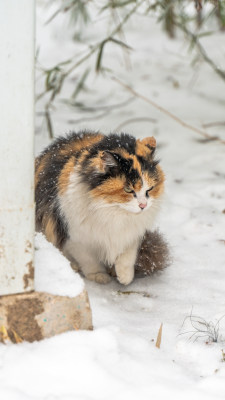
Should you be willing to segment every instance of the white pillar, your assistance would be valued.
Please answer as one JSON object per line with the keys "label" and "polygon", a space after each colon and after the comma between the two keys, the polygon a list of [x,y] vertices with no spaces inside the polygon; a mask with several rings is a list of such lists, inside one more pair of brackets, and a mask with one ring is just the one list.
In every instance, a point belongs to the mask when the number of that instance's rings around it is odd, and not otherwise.
{"label": "white pillar", "polygon": [[35,9],[34,0],[0,0],[0,295],[29,291],[33,289],[33,252],[34,218],[33,180],[34,164],[33,142],[34,132],[34,21]]}

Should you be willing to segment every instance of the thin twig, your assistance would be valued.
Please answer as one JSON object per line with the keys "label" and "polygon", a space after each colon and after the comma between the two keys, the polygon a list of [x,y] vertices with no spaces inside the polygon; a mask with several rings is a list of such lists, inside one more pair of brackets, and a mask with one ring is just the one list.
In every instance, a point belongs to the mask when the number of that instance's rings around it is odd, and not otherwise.
{"label": "thin twig", "polygon": [[61,8],[60,8],[56,10],[47,20],[44,24],[45,25],[49,24],[62,10]]}
{"label": "thin twig", "polygon": [[213,69],[217,74],[218,75],[225,81],[225,71],[224,71],[216,65],[213,61],[207,54],[204,48],[199,41],[197,36],[190,31],[188,30],[186,26],[177,22],[174,24],[181,29],[191,40],[194,43],[202,57]]}
{"label": "thin twig", "polygon": [[203,124],[201,125],[205,128],[220,126],[225,126],[225,121],[216,121],[218,122],[214,122]]}
{"label": "thin twig", "polygon": [[[129,55],[129,50],[124,47],[123,46],[124,61],[127,69],[131,69],[131,63]],[[114,9],[112,6],[112,16],[116,24],[121,22],[117,11],[115,7]],[[119,37],[120,35],[120,40],[126,44],[126,39],[125,34],[122,28],[121,29],[118,33]],[[111,1],[113,5],[113,1],[111,0]]]}
{"label": "thin twig", "polygon": [[50,139],[53,139],[54,137],[53,129],[52,125],[51,118],[48,107],[47,106],[45,113],[46,120],[47,126],[47,127],[49,134]]}
{"label": "thin twig", "polygon": [[108,111],[105,111],[99,115],[95,116],[79,118],[80,119],[69,119],[68,122],[70,124],[74,124],[83,123],[85,122],[97,120],[102,118],[106,116],[107,114],[108,116]]}
{"label": "thin twig", "polygon": [[157,121],[156,119],[145,117],[139,117],[137,118],[132,118],[127,120],[123,122],[115,128],[115,131],[119,131],[121,128],[131,123],[142,122],[149,122],[156,123]]}
{"label": "thin twig", "polygon": [[135,96],[141,99],[147,103],[151,105],[160,111],[176,121],[178,123],[184,127],[197,133],[205,138],[209,139],[210,140],[214,140],[218,141],[223,144],[225,144],[225,140],[220,140],[222,139],[209,135],[208,133],[185,122],[175,115],[163,107],[154,102],[145,96],[139,93],[131,87],[117,78],[115,77],[110,78],[130,92]]}
{"label": "thin twig", "polygon": [[[110,113],[112,110],[127,106],[127,105],[131,103],[136,99],[133,97],[131,97],[120,103],[114,104],[110,104],[106,106],[99,106],[95,107],[87,106],[80,106],[80,111],[88,113],[89,112],[95,113],[96,112],[104,111],[104,114],[101,115],[103,116]],[[45,116],[46,112],[45,110],[43,111],[38,111],[37,110],[36,115],[41,116]],[[83,119],[84,118],[79,118],[81,119],[71,119],[71,121],[77,122],[81,122]],[[47,104],[47,108],[49,108],[51,104]],[[100,115],[96,117],[96,118],[100,118]],[[86,120],[88,120],[88,117],[84,119]],[[92,118],[91,116],[90,119]]]}
{"label": "thin twig", "polygon": [[197,142],[202,143],[206,143],[219,140],[221,139],[217,136],[212,136],[214,137],[207,139],[206,137],[205,139],[203,138],[196,139]]}
{"label": "thin twig", "polygon": [[[127,105],[136,99],[133,97],[130,98],[120,103],[102,106],[93,107],[89,106],[80,105],[79,107],[82,112],[96,112],[106,110],[109,112],[113,110]],[[66,103],[72,106],[75,106],[76,104],[77,103],[71,104],[71,101],[70,103]],[[60,101],[64,102],[63,100]]]}

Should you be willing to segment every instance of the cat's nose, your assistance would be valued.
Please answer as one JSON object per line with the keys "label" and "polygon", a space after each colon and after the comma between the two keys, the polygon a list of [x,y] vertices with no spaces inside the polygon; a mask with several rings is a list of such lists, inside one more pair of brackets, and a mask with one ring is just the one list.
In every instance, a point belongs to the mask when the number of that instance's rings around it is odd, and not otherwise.
{"label": "cat's nose", "polygon": [[147,206],[147,203],[140,203],[139,206],[142,210],[143,209]]}

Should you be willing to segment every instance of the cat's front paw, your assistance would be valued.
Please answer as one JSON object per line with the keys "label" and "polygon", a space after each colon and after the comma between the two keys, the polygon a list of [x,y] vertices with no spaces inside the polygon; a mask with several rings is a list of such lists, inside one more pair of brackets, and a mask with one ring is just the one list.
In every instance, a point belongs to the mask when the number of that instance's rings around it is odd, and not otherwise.
{"label": "cat's front paw", "polygon": [[120,283],[124,285],[128,285],[133,281],[134,275],[134,267],[132,267],[124,265],[116,265],[116,268],[117,278]]}
{"label": "cat's front paw", "polygon": [[71,262],[70,264],[72,269],[76,272],[79,272],[79,267],[77,263],[75,262]]}
{"label": "cat's front paw", "polygon": [[90,273],[86,275],[86,278],[90,280],[94,281],[101,284],[106,284],[110,282],[111,281],[111,277],[106,273],[102,272],[97,272],[99,273]]}

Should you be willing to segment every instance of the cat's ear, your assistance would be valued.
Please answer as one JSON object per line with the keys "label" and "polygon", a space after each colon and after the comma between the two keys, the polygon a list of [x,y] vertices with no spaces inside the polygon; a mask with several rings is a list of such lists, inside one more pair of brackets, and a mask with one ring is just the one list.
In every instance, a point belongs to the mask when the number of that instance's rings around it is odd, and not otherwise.
{"label": "cat's ear", "polygon": [[110,152],[106,151],[102,151],[100,155],[101,160],[102,162],[102,166],[105,172],[106,172],[111,168],[119,167],[118,166],[118,158],[117,160],[116,155]]}
{"label": "cat's ear", "polygon": [[117,154],[109,152],[110,151],[99,151],[96,157],[92,159],[91,164],[92,168],[93,166],[95,170],[96,171],[100,173],[107,173],[110,169],[118,167],[118,162],[119,160],[117,156],[119,156]]}
{"label": "cat's ear", "polygon": [[141,140],[141,144],[142,143],[152,150],[152,151],[155,150],[156,146],[156,140],[153,136],[151,137],[147,137]]}

